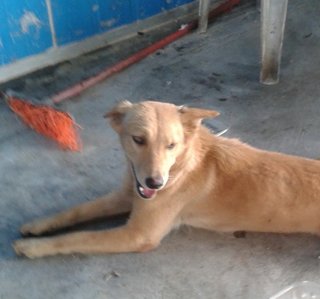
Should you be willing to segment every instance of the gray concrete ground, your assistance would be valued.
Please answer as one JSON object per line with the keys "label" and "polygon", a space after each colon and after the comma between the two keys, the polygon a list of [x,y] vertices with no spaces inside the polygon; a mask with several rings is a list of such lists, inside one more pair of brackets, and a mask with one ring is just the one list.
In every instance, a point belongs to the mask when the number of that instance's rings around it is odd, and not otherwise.
{"label": "gray concrete ground", "polygon": [[[248,233],[245,238],[236,238],[230,234],[221,234],[193,229],[183,229],[167,236],[158,250],[144,254],[117,254],[105,256],[60,256],[34,260],[15,257],[10,242],[19,237],[18,228],[24,222],[53,213],[107,192],[119,186],[123,164],[123,159],[116,136],[101,117],[118,99],[125,98],[135,101],[145,98],[154,98],[179,104],[186,104],[217,109],[222,113],[218,125],[224,124],[230,126],[227,136],[237,137],[258,147],[315,158],[320,157],[320,104],[319,100],[320,30],[319,16],[320,2],[316,0],[302,1],[290,0],[283,55],[281,82],[275,86],[264,86],[259,84],[259,13],[253,3],[237,9],[211,26],[205,35],[191,34],[122,73],[86,92],[74,100],[64,103],[61,108],[73,114],[77,121],[83,128],[81,134],[84,144],[83,153],[72,153],[60,151],[53,143],[24,127],[1,101],[0,108],[0,183],[0,299],[31,298],[190,298],[230,298],[259,299],[267,298],[282,288],[296,281],[309,280],[320,283],[320,242],[317,237],[306,235],[283,235]],[[114,224],[114,220],[93,226],[94,229]]]}

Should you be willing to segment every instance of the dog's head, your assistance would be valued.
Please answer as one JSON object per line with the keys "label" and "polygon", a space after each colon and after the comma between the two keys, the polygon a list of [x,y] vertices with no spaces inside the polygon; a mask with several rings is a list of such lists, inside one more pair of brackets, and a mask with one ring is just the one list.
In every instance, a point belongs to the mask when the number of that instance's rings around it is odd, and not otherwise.
{"label": "dog's head", "polygon": [[133,104],[128,101],[122,101],[104,116],[109,118],[111,126],[119,134],[121,143],[129,161],[136,184],[135,189],[139,196],[145,199],[150,199],[154,197],[159,190],[165,188],[170,177],[170,170],[175,163],[177,159],[185,150],[200,126],[202,119],[217,116],[218,112],[210,110],[182,107],[178,107],[172,104],[151,101],[147,101]]}

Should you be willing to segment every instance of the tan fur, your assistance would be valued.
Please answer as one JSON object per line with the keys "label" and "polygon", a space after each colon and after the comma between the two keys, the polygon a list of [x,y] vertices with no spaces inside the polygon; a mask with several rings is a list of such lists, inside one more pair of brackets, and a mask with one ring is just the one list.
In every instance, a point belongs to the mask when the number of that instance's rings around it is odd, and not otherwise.
{"label": "tan fur", "polygon": [[[278,232],[288,233],[299,232],[320,234],[320,162],[312,160],[256,149],[237,140],[214,136],[200,124],[202,118],[215,117],[218,113],[213,111],[180,107],[158,102],[142,102],[136,105],[126,101],[121,103],[106,115],[119,136],[128,161],[128,171],[121,190],[94,201],[79,206],[50,218],[24,225],[21,229],[21,233],[37,235],[98,217],[112,215],[131,211],[130,218],[125,226],[105,231],[72,233],[56,237],[23,239],[15,242],[14,246],[16,253],[32,258],[58,254],[83,253],[141,252],[155,248],[166,234],[176,227],[183,224],[212,230],[230,232],[239,231]],[[144,182],[147,177],[157,175],[164,179],[164,184],[151,199],[143,199],[138,194],[132,168],[134,168],[139,182]],[[136,145],[131,136],[137,136],[146,142],[142,145]]]}

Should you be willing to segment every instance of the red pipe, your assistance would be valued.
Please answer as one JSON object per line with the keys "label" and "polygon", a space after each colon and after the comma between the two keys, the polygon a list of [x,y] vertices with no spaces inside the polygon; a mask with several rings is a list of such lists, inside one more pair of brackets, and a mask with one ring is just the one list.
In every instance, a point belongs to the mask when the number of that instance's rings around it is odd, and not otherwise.
{"label": "red pipe", "polygon": [[[101,72],[94,76],[84,80],[70,87],[51,97],[52,103],[59,103],[67,99],[78,95],[85,90],[106,79],[114,74],[119,72],[127,68],[137,62],[145,58],[151,54],[173,42],[178,39],[187,34],[198,26],[198,21],[194,20],[179,30],[156,42],[150,46],[143,49],[134,54],[126,59],[119,62],[114,65],[103,70]],[[218,6],[212,10],[209,14],[209,20],[210,20],[222,14],[231,10],[232,8],[240,3],[240,0],[227,0],[227,1]]]}

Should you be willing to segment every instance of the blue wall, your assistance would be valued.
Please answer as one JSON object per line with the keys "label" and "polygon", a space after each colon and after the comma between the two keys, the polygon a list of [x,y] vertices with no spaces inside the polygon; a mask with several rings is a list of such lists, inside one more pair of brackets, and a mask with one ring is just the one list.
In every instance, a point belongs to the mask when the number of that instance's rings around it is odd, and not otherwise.
{"label": "blue wall", "polygon": [[39,53],[52,46],[51,35],[48,19],[47,10],[44,0],[19,0],[15,1],[5,0],[0,0],[0,64],[6,64],[27,56]]}
{"label": "blue wall", "polygon": [[[193,1],[195,0],[51,0],[51,4],[53,15],[54,27],[56,35],[57,46],[65,45],[72,42],[76,42],[97,34],[100,34],[114,28],[153,16],[159,13]],[[0,0],[0,65],[11,63],[19,59],[32,55],[38,54],[52,47],[52,35],[50,30],[48,12],[45,0]]]}

